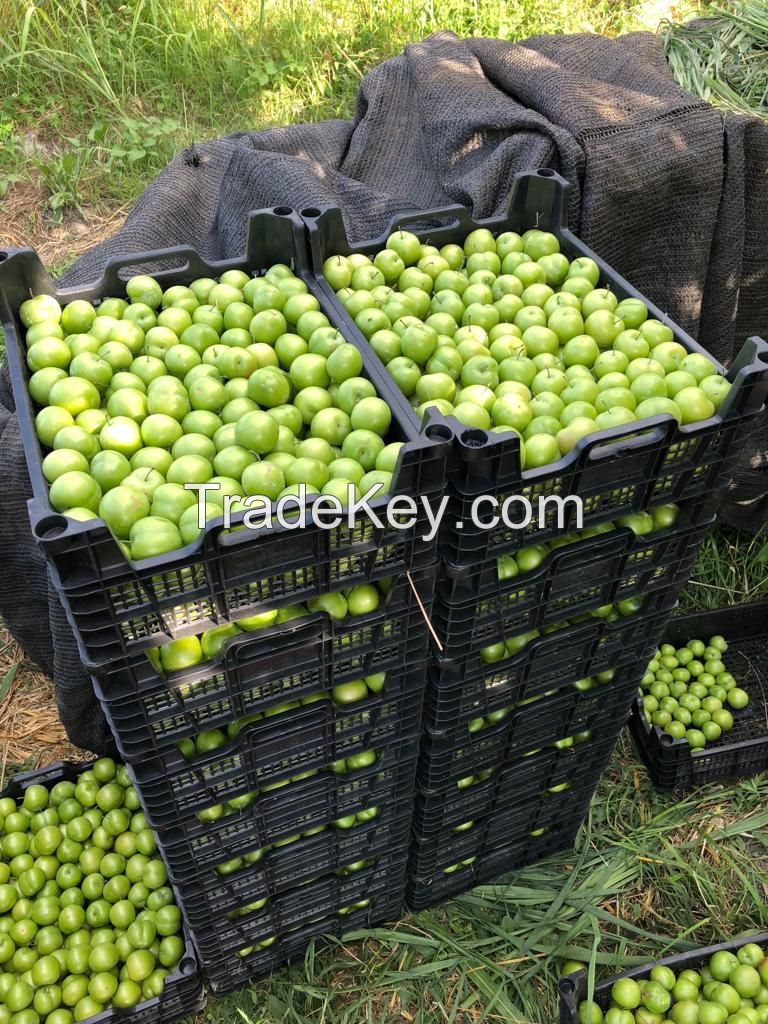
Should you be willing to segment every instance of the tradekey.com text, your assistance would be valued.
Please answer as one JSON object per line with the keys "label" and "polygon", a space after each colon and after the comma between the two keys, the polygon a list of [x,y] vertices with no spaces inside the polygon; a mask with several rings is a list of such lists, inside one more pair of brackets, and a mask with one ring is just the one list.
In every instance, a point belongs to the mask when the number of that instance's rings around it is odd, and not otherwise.
{"label": "tradekey.com text", "polygon": [[[231,528],[233,515],[237,517],[235,525],[258,531],[275,528],[288,530],[301,529],[311,524],[330,531],[344,525],[352,529],[361,515],[366,515],[376,529],[410,530],[422,522],[426,528],[421,538],[428,542],[435,538],[445,518],[450,500],[448,495],[438,496],[421,495],[416,498],[403,494],[390,496],[384,508],[373,508],[372,503],[385,495],[382,484],[377,483],[362,496],[354,483],[348,483],[346,501],[342,501],[337,494],[320,494],[302,484],[296,485],[295,492],[275,498],[265,495],[238,496],[225,494],[215,507],[223,509],[223,528]],[[475,497],[470,508],[470,521],[481,530],[493,530],[503,523],[508,529],[523,530],[535,521],[540,527],[553,526],[578,530],[583,526],[583,507],[581,498],[574,495],[545,495],[532,502],[526,496],[513,494],[502,497],[483,494]],[[198,527],[203,530],[213,510],[205,495],[220,490],[219,482],[185,483],[185,489],[197,491]],[[456,520],[454,527],[461,530],[465,523]]]}

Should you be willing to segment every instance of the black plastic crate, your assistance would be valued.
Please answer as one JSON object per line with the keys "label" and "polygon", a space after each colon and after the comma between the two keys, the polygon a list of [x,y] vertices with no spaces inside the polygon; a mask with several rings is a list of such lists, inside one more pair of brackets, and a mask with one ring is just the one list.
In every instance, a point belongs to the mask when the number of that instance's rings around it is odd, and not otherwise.
{"label": "black plastic crate", "polygon": [[[193,939],[207,978],[215,991],[238,986],[229,984],[228,977],[238,978],[237,965],[246,966],[250,957],[242,954],[253,946],[274,938],[279,953],[282,938],[301,933],[306,947],[308,935],[338,934],[349,929],[347,908],[353,907],[355,903],[366,902],[366,909],[384,903],[387,916],[395,916],[402,908],[406,875],[407,854],[399,852],[381,854],[376,863],[344,876],[334,873],[308,882],[269,900],[261,907],[228,919],[226,913],[215,913],[205,926],[193,931]],[[248,976],[264,973],[274,967],[275,952],[271,953],[265,969],[252,970]],[[215,984],[223,974],[221,989]]]}
{"label": "black plastic crate", "polygon": [[689,517],[703,525],[677,525],[638,538],[627,526],[597,536],[580,539],[551,551],[536,570],[500,581],[495,557],[475,570],[445,563],[437,589],[431,619],[444,648],[442,655],[448,657],[455,652],[475,651],[513,635],[557,623],[615,602],[662,591],[677,593],[689,578],[700,545],[713,519],[707,515],[712,505],[696,499]]}
{"label": "black plastic crate", "polygon": [[[204,1004],[203,989],[191,934],[185,920],[183,933],[185,949],[177,968],[165,978],[161,995],[142,1002],[133,1007],[125,1009],[113,1007],[87,1019],[85,1024],[117,1024],[124,1021],[133,1024],[169,1024],[186,1016],[196,1014]],[[14,776],[0,795],[18,800],[30,785],[42,785],[48,788],[63,780],[76,781],[81,773],[91,768],[93,762],[57,762],[45,768]],[[177,905],[181,906],[178,893],[174,885],[174,895]]]}
{"label": "black plastic crate", "polygon": [[436,656],[434,668],[430,672],[425,703],[425,724],[431,731],[455,730],[473,720],[553,691],[561,691],[575,681],[607,671],[646,665],[651,652],[656,648],[664,625],[677,597],[663,590],[651,594],[642,610],[630,616],[611,622],[596,616],[542,635],[532,640],[517,654],[492,663],[485,662],[479,652],[472,652],[452,659]]}
{"label": "black plastic crate", "polygon": [[409,873],[416,878],[439,877],[446,869],[471,858],[480,858],[495,851],[512,847],[528,838],[536,838],[538,833],[544,834],[556,827],[559,822],[570,817],[580,818],[585,814],[602,771],[596,771],[591,778],[585,778],[580,792],[563,792],[520,802],[478,820],[464,830],[456,832],[450,830],[442,834],[414,840],[409,863]]}
{"label": "black plastic crate", "polygon": [[[386,515],[395,496],[439,495],[445,488],[447,454],[454,437],[448,425],[435,425],[416,437],[394,407],[390,439],[404,441],[390,495],[373,500],[371,507],[380,519],[380,526],[363,513],[331,530],[318,527],[310,512],[304,529],[267,528],[225,532],[222,519],[212,520],[197,541],[169,554],[131,564],[101,519],[79,523],[52,510],[41,467],[42,451],[34,429],[34,403],[27,389],[29,373],[24,355],[23,331],[17,314],[20,304],[32,294],[49,293],[63,304],[76,299],[98,302],[101,297],[123,295],[130,272],[153,272],[163,286],[186,283],[199,276],[214,276],[234,268],[257,274],[276,262],[289,262],[312,290],[317,288],[306,269],[305,236],[301,219],[285,207],[253,213],[249,219],[245,256],[209,264],[194,251],[183,247],[110,259],[99,281],[85,287],[59,291],[32,249],[14,250],[0,266],[0,311],[15,401],[33,493],[29,506],[32,533],[47,557],[56,588],[75,632],[83,659],[99,666],[177,637],[250,614],[250,609],[277,607],[426,565],[435,558],[436,538],[425,541],[429,521],[420,502],[415,524],[403,530],[392,527]],[[362,372],[382,392],[378,373],[365,365]],[[243,519],[242,513],[232,517],[233,526]]]}
{"label": "black plastic crate", "polygon": [[629,715],[633,695],[639,682],[638,669],[629,667],[624,671],[619,671],[611,682],[584,692],[568,686],[543,697],[535,702],[514,708],[502,721],[473,733],[465,723],[444,732],[433,732],[428,728],[424,731],[418,774],[418,786],[422,789],[438,789],[452,786],[458,781],[488,770],[493,770],[568,738],[575,738],[588,731],[612,736],[615,740]]}
{"label": "black plastic crate", "polygon": [[321,769],[340,759],[370,750],[382,751],[394,743],[417,732],[421,721],[426,665],[422,663],[391,677],[382,693],[351,705],[337,706],[330,700],[317,701],[247,725],[237,737],[222,747],[188,761],[175,746],[131,766],[143,806],[154,824],[191,815],[208,806],[218,804],[307,772]]}
{"label": "black plastic crate", "polygon": [[560,748],[549,746],[498,768],[487,778],[475,778],[470,785],[459,786],[456,781],[431,789],[419,789],[416,794],[413,829],[414,839],[419,842],[449,833],[458,826],[536,799],[545,799],[548,792],[564,786],[574,795],[584,791],[585,781],[602,773],[616,744],[618,728],[609,729],[571,747]]}
{"label": "black plastic crate", "polygon": [[[466,427],[453,418],[432,412],[430,425],[450,425],[457,439],[449,461],[449,479],[456,496],[442,532],[441,544],[457,564],[472,564],[504,549],[511,550],[573,528],[575,510],[572,502],[566,506],[566,521],[558,527],[556,507],[548,506],[541,522],[535,518],[525,530],[478,529],[469,516],[474,495],[493,494],[501,501],[513,494],[535,501],[544,496],[580,496],[587,525],[607,520],[660,503],[711,493],[727,473],[749,424],[768,396],[768,344],[757,337],[748,340],[726,375],[734,385],[721,411],[707,421],[680,427],[670,416],[658,416],[590,435],[561,461],[522,473],[518,437]],[[470,231],[482,226],[497,234],[509,230],[522,232],[533,226],[556,233],[566,257],[588,256],[599,265],[602,285],[607,286],[621,299],[628,297],[644,300],[651,316],[668,325],[688,351],[711,355],[588,248],[567,227],[568,183],[550,168],[515,177],[506,215],[477,221],[463,206],[399,214],[379,238],[350,242],[340,209],[332,207],[304,209],[300,212],[309,230],[311,264],[328,309],[348,338],[354,338],[371,363],[385,370],[326,280],[322,269],[326,257],[362,253],[370,256],[385,247],[388,234],[397,229],[411,228],[423,242],[438,246],[463,242]],[[388,400],[398,405],[416,437],[421,427],[407,400],[390,379]]]}
{"label": "black plastic crate", "polygon": [[428,653],[428,635],[423,615],[430,610],[437,568],[435,564],[397,579],[380,608],[370,614],[337,621],[322,612],[229,639],[217,658],[188,670],[166,674],[158,671],[143,651],[122,663],[94,672],[93,683],[122,757],[132,760],[155,756],[180,740],[291,701],[326,691],[338,684],[380,672],[402,674],[403,666],[418,665]]}
{"label": "black plastic crate", "polygon": [[[401,851],[380,854],[376,863],[346,876],[333,873],[297,886],[290,891],[270,899],[261,907],[230,918],[222,912],[192,932],[194,944],[206,975],[213,983],[217,968],[240,958],[239,953],[259,943],[304,929],[314,923],[321,924],[336,917],[344,922],[346,909],[360,902],[385,900],[390,913],[399,911],[403,904],[406,872],[407,854]],[[319,934],[327,930],[320,927]]]}
{"label": "black plastic crate", "polygon": [[[398,816],[403,806],[412,805],[419,745],[419,723],[417,719],[413,732],[385,748],[372,766],[340,775],[327,767],[308,777],[264,791],[243,807],[234,810],[223,807],[224,813],[214,821],[201,821],[195,812],[216,804],[202,790],[198,804],[184,805],[181,810],[171,803],[163,810],[160,826],[151,811],[147,813],[171,872],[181,878],[187,877],[191,868],[201,872],[256,850],[275,846],[290,837],[326,826],[332,822],[375,806],[382,809],[381,822]],[[241,798],[251,792],[246,781],[236,795]],[[339,847],[344,849],[351,832],[339,837]],[[366,830],[354,831],[357,842],[361,840]]]}
{"label": "black plastic crate", "polygon": [[[364,574],[332,580],[325,570],[322,554],[316,550],[316,538],[330,531],[313,527],[306,532],[285,536],[291,543],[283,548],[279,557],[280,573],[274,577],[264,577],[260,570],[249,569],[244,578],[228,589],[212,589],[207,578],[175,569],[161,574],[153,573],[153,582],[173,579],[174,593],[169,596],[168,607],[162,608],[141,583],[136,588],[134,578],[125,581],[66,591],[57,586],[55,568],[51,567],[51,576],[77,640],[83,662],[99,674],[121,660],[176,639],[228,624],[258,613],[351,587],[365,579],[370,582],[391,578],[410,570],[407,566],[382,560],[387,548],[377,548],[374,540],[365,543],[366,552],[358,558],[344,553],[338,557],[339,565],[369,565]],[[411,568],[415,574],[434,563],[434,550],[425,549],[413,562]],[[123,608],[126,614],[117,616],[104,612],[105,603]],[[307,565],[291,570],[290,565],[296,558],[307,561]],[[244,536],[242,531],[222,539],[226,541]]]}
{"label": "black plastic crate", "polygon": [[214,994],[222,994],[243,986],[249,979],[261,977],[286,964],[303,958],[310,943],[314,941],[323,945],[350,932],[371,928],[393,921],[402,913],[402,891],[399,887],[395,894],[385,891],[370,895],[369,905],[355,909],[346,914],[333,913],[329,916],[313,921],[280,936],[271,944],[261,949],[254,948],[245,956],[229,953],[214,954],[206,965],[206,979]]}
{"label": "black plastic crate", "polygon": [[[716,513],[723,491],[723,484],[728,478],[742,448],[742,441],[752,428],[753,419],[727,423],[723,428],[715,466],[707,472],[707,465],[697,463],[697,450],[692,447],[690,456],[679,460],[685,463],[685,472],[678,466],[675,474],[662,465],[648,471],[648,480],[642,488],[632,470],[619,460],[597,461],[595,467],[625,471],[633,482],[620,485],[603,494],[596,484],[597,494],[585,496],[582,480],[576,480],[568,484],[583,501],[582,524],[589,526],[611,521],[633,512],[647,511],[665,504],[692,501],[709,502],[709,515]],[[559,535],[580,529],[573,506],[567,506],[561,525],[557,513],[536,517],[524,528],[501,521],[491,527],[477,526],[473,520],[473,504],[476,498],[451,491],[439,544],[445,557],[458,565],[470,567],[486,559],[515,552],[526,546],[550,540]],[[546,484],[525,486],[518,491],[513,486],[498,493],[497,499],[500,505],[511,495],[521,493],[533,502],[551,493]],[[487,524],[498,512],[482,509],[478,522]],[[559,494],[565,486],[559,477],[554,494]],[[677,442],[669,451],[681,452],[683,443]],[[674,434],[674,421],[665,431]]]}
{"label": "black plastic crate", "polygon": [[569,849],[573,846],[587,808],[570,809],[566,820],[556,824],[541,835],[525,837],[498,849],[486,852],[467,865],[460,865],[456,870],[449,873],[440,870],[436,874],[420,877],[409,874],[406,889],[406,903],[409,909],[417,911],[436,905],[461,894],[478,885],[495,882],[505,875]]}
{"label": "black plastic crate", "polygon": [[[668,967],[677,973],[685,969],[697,969],[707,964],[713,955],[720,951],[735,952],[747,943],[755,943],[765,948],[768,944],[768,932],[739,938],[721,944],[701,948],[650,962],[615,975],[597,983],[594,989],[593,1000],[604,1012],[611,1004],[611,990],[616,981],[622,978],[629,978],[639,981],[649,977],[652,969],[660,965]],[[560,1007],[560,1024],[578,1024],[578,1005],[588,998],[588,973],[582,970],[561,979],[559,983]]]}
{"label": "black plastic crate", "polygon": [[377,817],[348,828],[336,827],[331,823],[313,834],[287,838],[265,849],[257,862],[222,874],[214,867],[205,867],[194,861],[176,871],[171,866],[171,875],[183,901],[191,928],[209,927],[212,917],[232,915],[255,901],[276,898],[305,883],[343,870],[349,866],[398,852],[408,854],[413,802],[412,793],[404,791],[391,801],[378,807]]}
{"label": "black plastic crate", "polygon": [[338,912],[356,902],[386,893],[390,896],[399,891],[402,899],[404,889],[407,852],[400,850],[393,853],[383,854],[375,864],[349,875],[341,876],[334,873],[307,882],[269,901],[263,907],[229,919],[223,913],[203,927],[193,930],[193,940],[203,966],[271,936],[285,933]]}
{"label": "black plastic crate", "polygon": [[688,788],[708,783],[750,777],[768,769],[768,599],[763,601],[677,616],[670,620],[661,641],[679,646],[692,639],[723,635],[730,646],[726,655],[729,669],[736,678],[739,686],[748,692],[751,701],[743,710],[732,711],[735,727],[717,742],[708,744],[704,749],[692,751],[686,739],[676,740],[661,729],[648,723],[639,698],[635,701],[629,723],[629,730],[635,749],[642,760],[654,785],[662,789]]}

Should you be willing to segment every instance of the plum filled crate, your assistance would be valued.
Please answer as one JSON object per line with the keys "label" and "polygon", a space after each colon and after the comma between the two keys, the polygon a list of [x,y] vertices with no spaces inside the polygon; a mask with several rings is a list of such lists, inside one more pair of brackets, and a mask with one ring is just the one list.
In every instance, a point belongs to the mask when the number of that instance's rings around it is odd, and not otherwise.
{"label": "plum filled crate", "polygon": [[[406,891],[407,906],[414,911],[426,909],[453,898],[476,886],[492,884],[504,876],[573,848],[587,805],[581,806],[570,804],[566,818],[543,830],[535,829],[536,834],[523,834],[495,848],[488,846],[459,860],[437,868],[421,876],[409,875]],[[446,850],[451,848],[446,841]]]}
{"label": "plum filled crate", "polygon": [[[672,416],[663,414],[587,434],[560,460],[534,469],[522,466],[520,440],[515,432],[497,433],[465,425],[452,416],[431,409],[427,421],[430,426],[450,426],[455,437],[448,464],[449,508],[441,535],[441,547],[453,564],[476,566],[488,558],[573,530],[575,504],[565,503],[565,524],[558,526],[556,502],[552,501],[543,517],[534,516],[525,529],[511,529],[502,522],[488,529],[487,524],[499,509],[482,508],[482,522],[472,508],[479,495],[494,495],[499,503],[524,497],[534,505],[539,498],[581,498],[586,527],[666,503],[709,495],[721,485],[738,454],[740,443],[768,395],[768,344],[759,338],[748,339],[726,375],[732,386],[719,411],[708,419],[680,426]],[[324,264],[330,256],[360,254],[371,257],[383,249],[393,231],[411,229],[422,243],[437,246],[463,243],[469,233],[483,227],[495,236],[508,231],[521,233],[533,227],[555,234],[567,259],[586,257],[596,263],[600,273],[599,286],[609,289],[620,299],[639,299],[689,353],[701,353],[713,362],[719,372],[726,372],[688,335],[574,235],[567,226],[568,183],[553,170],[545,169],[515,177],[506,214],[478,221],[466,207],[458,206],[399,214],[379,238],[351,241],[339,208],[331,207],[300,210],[308,229],[310,262],[328,313],[348,338],[352,338],[386,380],[386,369],[324,275]],[[399,408],[414,438],[423,428],[404,394],[390,377],[388,401]]]}
{"label": "plum filled crate", "polygon": [[572,745],[548,743],[498,762],[495,757],[505,755],[499,749],[480,763],[488,767],[472,769],[469,758],[460,769],[468,774],[417,792],[406,896],[407,905],[414,910],[423,909],[571,847],[588,812],[596,787],[606,767],[616,741],[610,714],[589,719],[593,728],[563,739]]}
{"label": "plum filled crate", "polygon": [[[262,977],[287,964],[303,959],[311,942],[322,944],[350,933],[390,923],[401,914],[403,866],[390,856],[378,869],[367,870],[351,884],[337,878],[297,891],[265,915],[254,914],[242,924],[231,928],[224,939],[216,931],[199,948],[205,967],[207,981],[214,993],[219,994],[241,987],[253,978]],[[285,928],[279,935],[274,932],[276,927]],[[394,891],[390,891],[389,879],[394,883]],[[247,945],[239,946],[244,939]]]}
{"label": "plum filled crate", "polygon": [[[251,214],[243,257],[212,263],[185,247],[109,259],[100,279],[89,286],[59,290],[32,250],[16,250],[0,263],[0,311],[17,412],[31,483],[29,511],[32,534],[48,560],[51,576],[76,637],[83,661],[104,666],[165,642],[263,610],[290,605],[337,590],[422,567],[435,559],[436,538],[424,540],[429,524],[421,502],[414,522],[406,530],[391,525],[385,513],[394,497],[436,495],[444,491],[447,453],[454,440],[449,427],[438,425],[414,439],[395,408],[388,439],[404,442],[394,472],[391,493],[372,501],[378,524],[362,511],[331,529],[321,528],[309,512],[307,526],[292,530],[274,523],[254,529],[225,529],[222,518],[210,520],[197,540],[173,552],[133,562],[128,560],[102,519],[78,521],[52,509],[42,468],[43,450],[35,430],[36,405],[28,391],[29,378],[19,308],[31,295],[48,294],[63,304],[80,298],[96,304],[107,296],[123,296],[131,272],[153,272],[163,288],[236,269],[257,276],[276,261],[291,265],[297,274],[307,279],[304,226],[293,212],[283,207]],[[381,393],[379,377],[364,366],[362,374]],[[233,528],[243,520],[242,511],[232,516]]]}
{"label": "plum filled crate", "polygon": [[[428,681],[424,713],[426,726],[431,732],[452,734],[476,719],[517,708],[534,707],[533,701],[544,698],[555,701],[572,700],[573,683],[616,671],[634,665],[638,673],[655,647],[676,598],[661,594],[648,601],[642,609],[633,614],[610,621],[594,614],[581,620],[551,628],[541,633],[520,634],[484,654],[470,650],[457,658],[444,658],[438,653]],[[516,652],[509,653],[509,642],[515,642]]]}
{"label": "plum filled crate", "polygon": [[[109,1007],[98,1014],[87,1018],[89,1024],[168,1024],[197,1014],[205,1004],[199,963],[196,956],[189,926],[185,919],[183,933],[184,951],[178,965],[165,977],[162,992],[129,1008]],[[31,786],[43,786],[48,789],[63,781],[76,784],[81,773],[91,769],[93,762],[76,763],[67,761],[55,763],[44,768],[14,776],[0,794],[0,798],[9,797],[14,800],[22,799],[25,791]],[[178,891],[172,886],[175,903],[180,904]]]}
{"label": "plum filled crate", "polygon": [[763,933],[732,940],[721,944],[692,950],[688,952],[660,959],[622,972],[597,983],[590,994],[587,972],[583,970],[561,979],[559,985],[560,1007],[559,1024],[578,1024],[580,1017],[578,1011],[579,1004],[590,999],[604,1012],[611,1006],[611,990],[617,981],[626,978],[641,982],[649,977],[652,969],[657,966],[667,967],[678,976],[684,970],[699,970],[708,964],[714,954],[721,952],[736,954],[740,948],[748,943],[754,943],[763,948],[768,944],[768,934]]}
{"label": "plum filled crate", "polygon": [[684,789],[709,783],[750,777],[768,769],[768,600],[675,616],[669,622],[661,640],[678,647],[695,638],[724,635],[729,645],[727,659],[739,686],[749,694],[750,702],[745,708],[733,712],[734,730],[700,750],[692,750],[686,739],[677,740],[646,720],[640,696],[634,703],[628,726],[633,745],[654,784],[662,790]]}
{"label": "plum filled crate", "polygon": [[428,635],[423,616],[431,609],[437,567],[433,565],[394,578],[376,610],[339,620],[322,611],[231,636],[214,657],[188,668],[165,672],[142,652],[108,667],[90,666],[95,691],[122,755],[133,762],[157,756],[205,730],[219,729],[288,704],[315,699],[346,683],[384,673],[395,688],[400,687],[406,667],[421,664],[428,654]]}
{"label": "plum filled crate", "polygon": [[677,509],[675,524],[638,535],[627,525],[617,524],[615,529],[595,535],[573,534],[552,545],[519,550],[520,564],[529,553],[539,563],[523,572],[512,555],[491,558],[472,569],[444,561],[432,611],[432,622],[442,645],[442,657],[453,657],[488,647],[521,633],[551,627],[613,605],[642,599],[649,608],[658,600],[679,592],[688,580],[701,543],[714,519],[712,513],[713,502],[696,499]]}
{"label": "plum filled crate", "polygon": [[[416,731],[380,750],[368,765],[341,774],[326,764],[253,792],[245,783],[226,803],[201,800],[197,811],[171,807],[155,829],[171,872],[180,878],[188,877],[191,865],[203,878],[223,864],[251,855],[256,851],[280,847],[293,837],[314,835],[316,831],[329,829],[329,823],[353,818],[372,807],[387,809],[376,822],[386,825],[391,815],[396,819],[401,811],[411,814],[420,736]],[[315,857],[318,847],[335,846],[346,852],[348,842],[361,842],[366,829],[330,839],[330,835],[304,847]],[[271,872],[275,866],[271,860],[260,868]],[[320,857],[332,856],[334,851],[328,848]],[[418,728],[417,719],[410,726]]]}

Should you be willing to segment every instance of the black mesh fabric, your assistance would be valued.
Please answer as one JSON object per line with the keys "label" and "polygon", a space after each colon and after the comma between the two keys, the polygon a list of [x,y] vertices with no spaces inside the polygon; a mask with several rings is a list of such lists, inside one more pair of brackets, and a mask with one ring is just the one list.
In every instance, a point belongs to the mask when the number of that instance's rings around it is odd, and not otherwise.
{"label": "black mesh fabric", "polygon": [[[291,126],[201,143],[180,154],[140,197],[120,231],[80,259],[62,280],[68,286],[95,279],[108,256],[189,243],[209,258],[231,257],[243,251],[247,211],[272,206],[340,205],[351,237],[360,239],[381,233],[395,213],[459,202],[482,218],[505,210],[513,174],[550,165],[571,182],[570,223],[583,240],[727,364],[749,334],[768,334],[768,129],[763,123],[719,111],[693,98],[674,83],[655,35],[640,32],[612,40],[590,35],[535,37],[517,44],[488,39],[463,40],[444,32],[407,47],[402,54],[372,70],[362,81],[353,120]],[[109,737],[78,659],[65,618],[48,584],[44,563],[30,538],[25,507],[29,487],[5,369],[0,384],[0,422],[6,510],[0,579],[0,613],[33,659],[54,676],[61,715],[72,741],[95,751],[109,750]],[[730,521],[755,530],[768,517],[768,426],[762,421],[744,452],[723,514]]]}

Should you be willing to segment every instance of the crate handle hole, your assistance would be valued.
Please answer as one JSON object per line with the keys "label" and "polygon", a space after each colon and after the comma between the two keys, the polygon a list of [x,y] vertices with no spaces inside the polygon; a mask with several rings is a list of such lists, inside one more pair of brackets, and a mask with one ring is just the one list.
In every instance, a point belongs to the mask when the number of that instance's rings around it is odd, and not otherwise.
{"label": "crate handle hole", "polygon": [[155,274],[174,271],[178,273],[182,273],[188,270],[190,266],[188,258],[184,255],[173,256],[162,258],[153,258],[150,253],[146,258],[140,259],[133,263],[122,265],[118,271],[118,277],[123,281],[128,281],[131,277],[142,274]]}
{"label": "crate handle hole", "polygon": [[0,251],[0,262],[2,262],[8,259],[9,255],[10,254],[6,251]]}
{"label": "crate handle hole", "polygon": [[60,535],[68,529],[70,522],[67,518],[61,515],[52,514],[45,517],[34,524],[34,530],[35,534],[38,539],[51,539]]}
{"label": "crate handle hole", "polygon": [[273,208],[273,213],[280,216],[290,216],[293,212],[292,208],[285,206],[281,206]]}
{"label": "crate handle hole", "polygon": [[437,440],[449,441],[453,436],[452,432],[448,426],[444,424],[430,424],[425,429],[424,433],[427,438],[431,440]]}
{"label": "crate handle hole", "polygon": [[568,977],[560,979],[559,990],[564,995],[569,995],[574,993],[576,989],[574,982]]}
{"label": "crate handle hole", "polygon": [[662,746],[670,747],[674,745],[677,741],[669,734],[665,732],[661,732],[660,741]]}
{"label": "crate handle hole", "polygon": [[555,177],[555,171],[551,169],[547,168],[541,168],[536,171],[538,176],[547,177]]}
{"label": "crate handle hole", "polygon": [[463,444],[470,448],[479,448],[485,446],[488,440],[486,432],[479,429],[471,429],[462,432],[460,439]]}
{"label": "crate handle hole", "polygon": [[309,218],[317,218],[320,214],[321,211],[316,207],[308,207],[301,210],[301,216]]}

